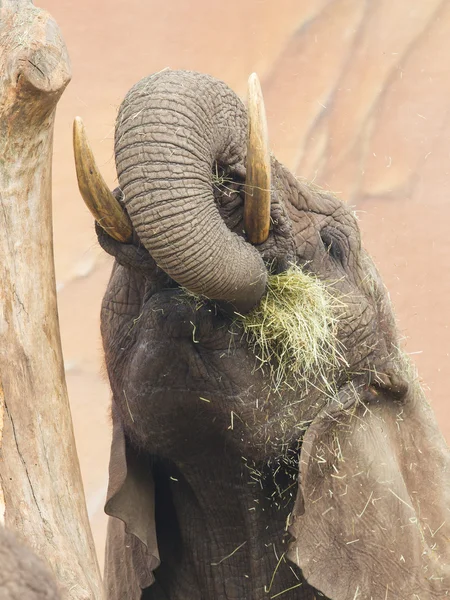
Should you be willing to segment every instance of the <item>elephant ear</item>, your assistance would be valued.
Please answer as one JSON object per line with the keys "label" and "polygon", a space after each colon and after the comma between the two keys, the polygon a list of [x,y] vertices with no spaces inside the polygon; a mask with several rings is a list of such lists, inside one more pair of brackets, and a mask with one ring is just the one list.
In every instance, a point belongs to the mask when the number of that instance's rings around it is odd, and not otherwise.
{"label": "elephant ear", "polygon": [[290,529],[293,539],[288,554],[289,558],[300,567],[308,583],[333,600],[426,600],[450,597],[450,456],[433,415],[418,385],[399,401],[383,391],[366,391],[366,398],[349,384],[331,404],[316,417],[305,435],[300,456],[300,485]]}
{"label": "elephant ear", "polygon": [[150,586],[154,581],[153,572],[160,564],[156,535],[154,483],[150,461],[145,454],[139,454],[127,441],[117,409],[113,400],[112,416],[113,420],[113,434],[109,470],[109,483],[105,511],[110,516],[107,535],[104,580],[105,596],[110,600],[141,600],[142,589]]}

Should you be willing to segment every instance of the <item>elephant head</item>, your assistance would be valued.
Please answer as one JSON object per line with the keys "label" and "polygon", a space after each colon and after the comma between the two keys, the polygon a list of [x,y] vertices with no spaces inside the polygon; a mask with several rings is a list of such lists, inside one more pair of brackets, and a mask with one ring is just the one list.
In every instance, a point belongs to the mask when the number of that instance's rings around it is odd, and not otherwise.
{"label": "elephant head", "polygon": [[[76,127],[76,152],[81,191],[95,211],[100,245],[116,259],[102,308],[101,327],[107,368],[113,396],[113,438],[107,511],[111,516],[107,546],[106,584],[111,598],[278,598],[315,598],[317,594],[333,599],[440,598],[449,592],[449,456],[413,370],[402,355],[389,297],[369,256],[361,246],[358,224],[352,211],[334,196],[295,177],[267,152],[262,104],[251,97],[249,111],[224,83],[198,73],[167,70],[141,80],[125,97],[116,122],[115,151],[119,188],[111,194],[100,178],[78,123]],[[294,266],[335,299],[333,323],[337,351],[331,361],[323,361],[305,378],[300,375],[275,386],[271,369],[258,368],[258,348],[241,329],[242,318],[269,295],[270,282]],[[295,314],[300,321],[310,318],[301,306]],[[190,299],[185,290],[201,296],[201,301]]]}

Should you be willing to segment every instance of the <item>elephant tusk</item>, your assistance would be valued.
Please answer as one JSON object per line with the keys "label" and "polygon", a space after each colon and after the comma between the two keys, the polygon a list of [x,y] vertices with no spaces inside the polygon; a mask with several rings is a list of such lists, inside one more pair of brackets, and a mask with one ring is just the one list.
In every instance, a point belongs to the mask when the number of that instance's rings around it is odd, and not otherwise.
{"label": "elephant tusk", "polygon": [[87,138],[85,128],[81,117],[76,117],[74,121],[73,136],[74,154],[78,184],[81,196],[97,222],[111,237],[120,242],[127,243],[131,242],[133,229],[130,219],[110,190],[103,178],[97,166]]}
{"label": "elephant tusk", "polygon": [[262,93],[257,75],[253,72],[248,81],[248,124],[247,155],[244,215],[244,226],[249,241],[254,244],[260,244],[267,240],[269,234],[270,218],[270,196],[271,174],[267,124]]}

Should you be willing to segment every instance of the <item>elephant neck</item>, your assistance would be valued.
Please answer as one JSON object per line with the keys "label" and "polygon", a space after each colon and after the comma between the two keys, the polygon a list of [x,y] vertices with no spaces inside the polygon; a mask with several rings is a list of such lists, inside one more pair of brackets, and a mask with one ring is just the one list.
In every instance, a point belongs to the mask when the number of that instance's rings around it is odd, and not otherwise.
{"label": "elephant neck", "polygon": [[240,460],[234,462],[223,456],[221,460],[211,460],[208,471],[202,464],[178,465],[156,462],[154,469],[156,489],[156,523],[161,565],[155,573],[157,583],[171,600],[219,600],[236,599],[257,600],[283,593],[284,600],[295,598],[312,598],[311,589],[302,580],[299,570],[285,558],[290,538],[285,528],[296,491],[291,478],[286,478],[285,485],[291,487],[294,493],[283,496],[280,486],[283,482],[281,477],[276,481],[263,473],[263,469],[248,466]]}

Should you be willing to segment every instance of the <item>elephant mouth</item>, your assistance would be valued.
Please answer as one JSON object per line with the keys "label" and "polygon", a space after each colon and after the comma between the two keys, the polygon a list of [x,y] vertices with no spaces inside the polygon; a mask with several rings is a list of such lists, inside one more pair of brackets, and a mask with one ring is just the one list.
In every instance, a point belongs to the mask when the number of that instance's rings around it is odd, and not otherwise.
{"label": "elephant mouth", "polygon": [[147,327],[151,329],[152,340],[159,339],[159,344],[171,346],[172,351],[176,351],[173,344],[184,344],[183,350],[193,350],[197,353],[201,350],[223,353],[229,353],[240,340],[235,340],[235,344],[230,344],[230,339],[239,335],[235,317],[225,307],[221,307],[215,302],[193,295],[182,287],[176,282],[167,278],[162,282],[161,287],[155,290],[145,298],[141,312]]}

